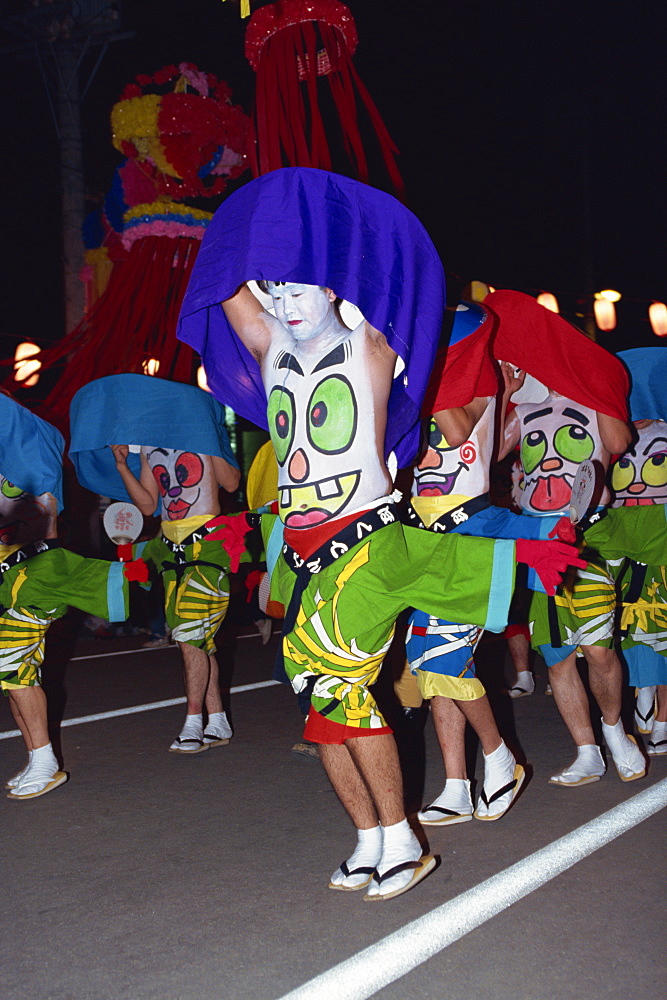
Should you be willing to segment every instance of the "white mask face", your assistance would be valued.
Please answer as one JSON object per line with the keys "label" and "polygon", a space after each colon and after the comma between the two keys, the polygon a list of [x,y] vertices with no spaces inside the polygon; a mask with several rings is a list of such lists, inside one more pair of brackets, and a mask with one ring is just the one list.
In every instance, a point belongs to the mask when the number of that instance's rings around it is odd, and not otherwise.
{"label": "white mask face", "polygon": [[218,500],[216,480],[210,456],[181,450],[145,446],[142,450],[158,486],[162,505],[162,520],[175,521],[198,515],[208,514],[217,509]]}
{"label": "white mask face", "polygon": [[657,420],[638,430],[639,437],[636,444],[612,466],[611,481],[616,497],[614,506],[629,506],[667,503],[667,422]]}
{"label": "white mask face", "polygon": [[5,546],[22,545],[49,537],[53,534],[52,500],[49,494],[42,494],[39,498],[25,492],[0,474],[0,544]]}
{"label": "white mask face", "polygon": [[336,297],[331,292],[316,285],[293,283],[278,284],[267,282],[273,302],[276,318],[297,342],[308,341],[318,336],[335,322],[335,312],[333,303]]}

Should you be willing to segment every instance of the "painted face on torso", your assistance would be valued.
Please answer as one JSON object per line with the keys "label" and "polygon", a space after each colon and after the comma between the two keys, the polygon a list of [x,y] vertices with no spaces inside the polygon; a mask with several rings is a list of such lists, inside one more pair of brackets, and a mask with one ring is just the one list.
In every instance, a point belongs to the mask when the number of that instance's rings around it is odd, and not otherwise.
{"label": "painted face on torso", "polygon": [[53,507],[54,502],[49,492],[36,497],[23,491],[0,474],[0,545],[9,547],[22,545],[56,536],[56,519]]}
{"label": "painted face on torso", "polygon": [[427,450],[414,473],[413,495],[432,497],[463,496],[467,498],[478,497],[489,490],[489,472],[494,440],[495,399],[491,399],[486,409],[472,431],[470,438],[459,447],[450,447],[439,429],[433,417],[429,420]]}
{"label": "painted face on torso", "polygon": [[176,521],[195,516],[213,515],[219,512],[218,485],[210,456],[176,449],[167,449],[158,447],[144,446],[142,450],[157,484],[161,500],[161,520],[166,521]]}
{"label": "painted face on torso", "polygon": [[[515,408],[520,428],[520,454],[523,472],[521,495],[521,507],[530,513],[541,514],[567,513],[575,474],[580,463],[586,459],[596,459],[606,468],[608,456],[602,445],[595,411],[555,393],[550,393],[546,399],[539,403],[520,404]],[[603,505],[608,502],[608,492],[606,488],[600,501]]]}
{"label": "painted face on torso", "polygon": [[381,454],[386,416],[386,398],[375,390],[364,323],[351,332],[337,318],[329,292],[315,285],[270,286],[279,323],[274,325],[270,346],[261,367],[268,403],[267,422],[279,465],[279,513],[288,528],[309,528],[363,507],[386,494],[391,485]]}
{"label": "painted face on torso", "polygon": [[613,465],[611,471],[611,483],[615,494],[614,507],[659,504],[667,504],[667,422],[656,420],[651,422],[646,426],[638,427],[638,441],[619,459]]}

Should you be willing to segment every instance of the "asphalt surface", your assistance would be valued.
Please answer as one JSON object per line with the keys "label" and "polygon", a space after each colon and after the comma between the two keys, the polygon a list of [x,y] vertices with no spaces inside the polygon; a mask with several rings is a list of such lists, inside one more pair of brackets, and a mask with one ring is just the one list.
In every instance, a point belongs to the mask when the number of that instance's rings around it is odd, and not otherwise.
{"label": "asphalt surface", "polygon": [[[504,735],[530,764],[530,781],[502,821],[428,830],[431,851],[439,856],[439,868],[411,892],[389,903],[364,904],[361,893],[331,892],[327,878],[353,847],[354,833],[317,761],[301,759],[289,751],[301,731],[294,695],[284,686],[265,686],[230,694],[230,712],[235,732],[231,744],[189,758],[166,752],[180,728],[184,709],[181,704],[60,728],[59,737],[69,783],[42,798],[22,803],[4,799],[0,807],[3,868],[1,997],[11,1000],[276,1000],[397,931],[392,950],[406,974],[371,994],[383,1000],[581,1000],[665,996],[665,810],[658,811],[411,970],[408,934],[412,922],[641,793],[667,779],[667,758],[654,759],[645,780],[623,784],[612,768],[599,783],[571,790],[548,786],[548,776],[566,765],[574,754],[542,676],[534,696],[513,702],[501,695],[502,645],[488,645],[483,662]],[[54,637],[44,677],[55,722],[183,697],[179,658],[175,647],[142,651],[140,639],[76,640],[64,628]],[[236,636],[228,628],[219,655],[227,685],[233,688],[270,680],[278,636],[264,648],[256,634]],[[416,737],[405,749],[409,795],[413,805],[439,794],[444,776],[430,720],[425,727],[425,774]],[[0,776],[9,777],[24,764],[21,739],[0,738]],[[358,986],[344,969],[333,985],[316,989],[316,1000],[345,997]],[[0,733],[14,729],[7,705],[0,709]]]}

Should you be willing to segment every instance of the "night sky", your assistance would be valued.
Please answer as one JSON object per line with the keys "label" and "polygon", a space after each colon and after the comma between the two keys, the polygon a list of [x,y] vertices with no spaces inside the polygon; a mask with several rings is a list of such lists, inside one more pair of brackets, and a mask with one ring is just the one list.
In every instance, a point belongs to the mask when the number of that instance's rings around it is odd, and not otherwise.
{"label": "night sky", "polygon": [[[406,202],[430,231],[447,271],[466,280],[477,278],[495,286],[556,293],[571,313],[577,296],[587,292],[589,272],[596,289],[611,287],[623,292],[617,332],[598,336],[610,349],[659,344],[645,318],[650,299],[665,300],[665,166],[662,107],[664,44],[656,3],[583,0],[576,2],[457,2],[442,0],[351,0],[360,40],[355,63],[402,154],[399,161],[407,186]],[[59,244],[58,160],[55,132],[36,64],[4,55],[3,158],[0,175],[4,195],[3,290],[0,306],[0,333],[46,341],[62,334]],[[92,199],[106,191],[119,158],[110,142],[109,113],[122,88],[138,73],[153,73],[163,65],[185,60],[228,80],[236,102],[250,110],[255,75],[243,56],[244,27],[235,5],[214,0],[124,0],[121,28],[137,35],[110,48],[84,101],[85,185]],[[379,171],[373,183],[385,186]]]}

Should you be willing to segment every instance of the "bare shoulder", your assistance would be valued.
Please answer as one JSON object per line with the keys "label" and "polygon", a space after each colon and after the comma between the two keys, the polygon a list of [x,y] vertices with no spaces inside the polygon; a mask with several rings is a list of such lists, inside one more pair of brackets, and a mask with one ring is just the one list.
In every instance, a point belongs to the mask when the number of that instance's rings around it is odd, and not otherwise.
{"label": "bare shoulder", "polygon": [[387,361],[395,362],[397,355],[395,351],[389,346],[385,334],[373,326],[368,321],[363,320],[353,332],[352,335],[364,336],[370,349],[377,355],[386,357]]}

